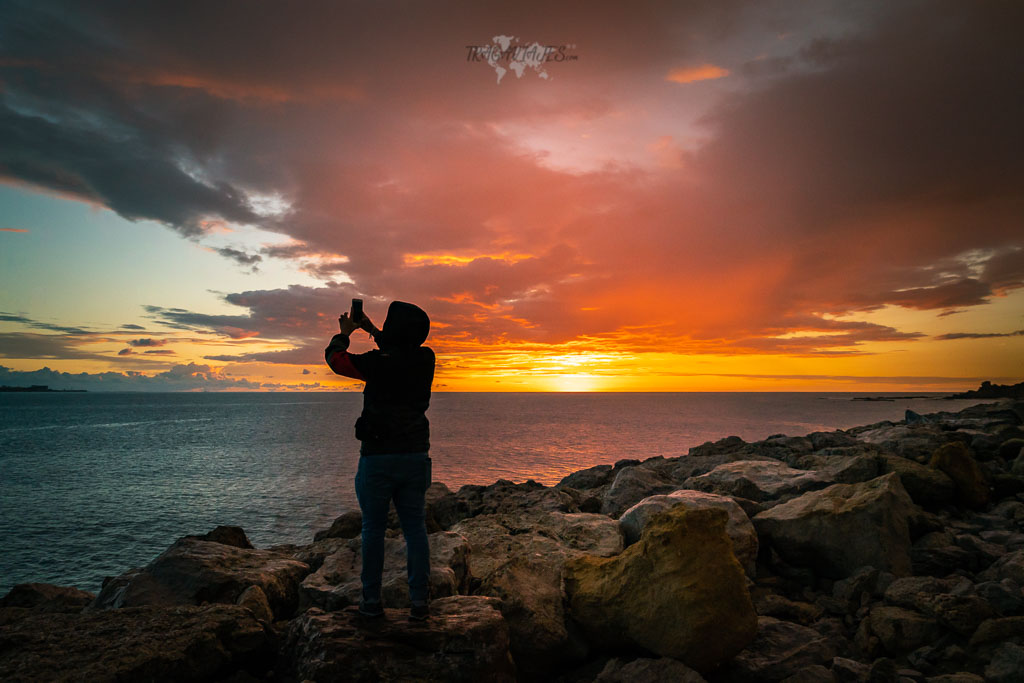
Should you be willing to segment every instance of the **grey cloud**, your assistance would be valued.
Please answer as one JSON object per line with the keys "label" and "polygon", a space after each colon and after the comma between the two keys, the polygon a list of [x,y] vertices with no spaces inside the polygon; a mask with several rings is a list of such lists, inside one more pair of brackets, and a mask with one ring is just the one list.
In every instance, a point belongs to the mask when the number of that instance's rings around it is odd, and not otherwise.
{"label": "grey cloud", "polygon": [[959,332],[942,334],[934,337],[936,340],[941,340],[976,339],[982,339],[1002,337],[1007,337],[1024,336],[1024,330],[1017,330],[1012,332],[996,333]]}
{"label": "grey cloud", "polygon": [[89,391],[173,391],[237,389],[256,390],[280,386],[241,379],[230,378],[219,374],[209,366],[190,363],[186,365],[178,365],[164,372],[149,376],[138,372],[71,373],[54,371],[47,367],[33,371],[17,371],[0,365],[0,384],[15,386],[47,385],[54,389],[83,389]]}

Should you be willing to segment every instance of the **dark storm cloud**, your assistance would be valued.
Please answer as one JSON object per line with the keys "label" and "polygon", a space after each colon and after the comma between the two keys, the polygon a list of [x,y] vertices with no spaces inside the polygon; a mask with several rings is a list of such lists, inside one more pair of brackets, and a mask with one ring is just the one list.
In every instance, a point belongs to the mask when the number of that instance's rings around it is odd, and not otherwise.
{"label": "dark storm cloud", "polygon": [[[405,5],[325,3],[303,7],[265,3],[8,3],[0,11],[0,175],[107,205],[128,218],[154,218],[195,237],[212,218],[259,225],[291,236],[297,243],[251,253],[223,248],[220,255],[249,266],[262,256],[292,259],[323,279],[349,275],[354,285],[242,292],[226,297],[241,313],[231,316],[151,307],[150,314],[170,328],[291,341],[293,351],[252,354],[263,359],[305,357],[332,328],[348,297],[362,293],[428,302],[437,319],[466,340],[560,342],[619,331],[624,308],[653,329],[632,332],[635,347],[728,348],[800,353],[877,341],[909,341],[921,335],[880,326],[830,331],[817,313],[841,314],[893,305],[938,312],[979,305],[1024,284],[1024,201],[1018,188],[1024,186],[1024,60],[1018,35],[1024,4],[989,2],[838,3],[814,10],[804,3],[552,3]],[[597,170],[559,171],[502,130],[509,123],[535,130],[559,121],[572,134],[581,123],[621,120],[626,128],[677,108],[681,85],[664,80],[670,68],[703,62],[719,43],[734,45],[756,31],[795,35],[792,49],[763,61],[746,54],[735,64],[728,96],[705,113],[703,141],[670,155],[676,164],[652,170],[617,162]],[[497,88],[452,55],[470,40],[486,40],[496,31],[578,44],[582,59],[550,83],[515,81]],[[291,204],[285,216],[257,216],[246,198],[251,193],[281,193]],[[405,254],[464,255],[461,262],[405,261]],[[846,24],[828,35],[815,21],[832,13]]]}

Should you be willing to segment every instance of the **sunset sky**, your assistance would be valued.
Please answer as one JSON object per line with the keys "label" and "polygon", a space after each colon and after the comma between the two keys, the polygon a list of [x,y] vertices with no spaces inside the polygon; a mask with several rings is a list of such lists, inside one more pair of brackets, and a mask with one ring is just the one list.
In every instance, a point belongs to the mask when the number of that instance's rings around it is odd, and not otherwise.
{"label": "sunset sky", "polygon": [[[420,304],[434,320],[428,343],[439,356],[435,391],[947,391],[1024,378],[1024,3],[976,1],[522,2],[52,2],[9,0],[0,4],[0,384],[100,390],[361,389],[324,366],[323,349],[355,295],[378,326],[393,298]],[[487,62],[501,35],[513,46],[551,46],[550,61],[523,65],[509,52]],[[354,351],[372,349],[366,334],[355,333]]]}

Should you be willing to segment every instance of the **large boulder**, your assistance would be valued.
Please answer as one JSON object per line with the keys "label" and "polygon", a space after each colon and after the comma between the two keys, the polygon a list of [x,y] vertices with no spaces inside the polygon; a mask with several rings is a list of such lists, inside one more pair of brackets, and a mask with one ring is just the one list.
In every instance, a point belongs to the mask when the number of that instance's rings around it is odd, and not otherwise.
{"label": "large boulder", "polygon": [[644,498],[653,495],[670,491],[677,488],[670,480],[659,474],[653,469],[640,466],[631,466],[623,469],[617,474],[609,487],[605,490],[600,512],[616,519],[627,509]]}
{"label": "large boulder", "polygon": [[403,612],[386,608],[384,617],[370,620],[360,617],[355,607],[333,612],[310,609],[292,621],[286,634],[279,665],[287,680],[323,682],[344,681],[355,683],[376,683],[380,681],[429,681],[514,683],[515,669],[508,652],[508,629],[496,599],[478,596],[454,596],[433,601],[431,618],[424,622],[411,622]]}
{"label": "large boulder", "polygon": [[471,548],[469,560],[473,593],[500,598],[502,611],[510,627],[511,650],[521,669],[528,671],[542,671],[565,663],[583,659],[587,653],[586,644],[568,622],[564,607],[563,566],[567,559],[588,553],[601,556],[612,556],[622,551],[623,542],[618,523],[604,515],[584,513],[532,512],[515,514],[481,515],[461,522],[452,529],[468,538]]}
{"label": "large boulder", "polygon": [[9,607],[16,607],[28,609],[38,612],[66,612],[71,613],[80,612],[94,600],[96,596],[91,593],[74,588],[41,583],[16,584],[0,601],[0,608]]}
{"label": "large boulder", "polygon": [[[99,683],[129,681],[168,682],[222,680],[242,670],[259,677],[273,664],[274,648],[269,627],[261,623],[244,607],[218,604],[202,606],[156,607],[152,606],[80,613],[34,613],[11,607],[0,611],[0,681],[93,681]],[[5,614],[22,611],[20,615]]]}
{"label": "large boulder", "polygon": [[767,501],[826,487],[833,482],[819,472],[794,469],[780,462],[772,461],[744,460],[721,465],[707,473],[687,480],[684,485],[685,488],[731,496],[736,496],[759,502]]}
{"label": "large boulder", "polygon": [[979,509],[984,507],[990,499],[990,488],[980,468],[968,449],[962,442],[957,441],[946,444],[935,450],[930,461],[929,466],[945,473],[955,484],[958,501],[964,506]]}
{"label": "large boulder", "polygon": [[763,542],[767,541],[787,563],[799,566],[810,567],[823,576],[842,579],[860,567],[871,566],[900,576],[909,574],[911,569],[909,521],[917,509],[894,472],[870,481],[858,484],[837,484],[822,490],[811,492],[756,515],[753,522]]}
{"label": "large boulder", "polygon": [[895,472],[900,478],[905,489],[915,503],[924,507],[933,508],[952,503],[955,495],[955,487],[953,482],[944,472],[897,455],[884,454],[880,456],[882,467],[882,473]]}
{"label": "large boulder", "polygon": [[[360,575],[362,564],[361,538],[354,538],[347,541],[334,552],[324,558],[320,567],[303,580],[300,588],[302,606],[315,606],[325,610],[335,610],[359,603],[362,590]],[[429,583],[432,596],[437,597],[451,596],[467,587],[469,545],[465,538],[455,532],[437,532],[429,535],[430,563]],[[385,606],[397,608],[409,606],[406,545],[403,538],[385,538],[384,570],[382,576],[382,599]]]}
{"label": "large boulder", "polygon": [[722,508],[729,514],[726,530],[733,544],[734,553],[749,576],[753,576],[758,552],[758,537],[752,523],[741,507],[731,498],[715,494],[689,490],[681,490],[666,494],[647,497],[630,508],[619,518],[627,546],[639,540],[646,525],[654,516],[668,508],[681,505],[689,509]]}
{"label": "large boulder", "polygon": [[666,510],[648,523],[640,540],[612,558],[584,556],[566,562],[566,585],[572,618],[597,646],[614,650],[639,647],[659,655],[676,658],[698,671],[708,671],[733,657],[751,642],[757,630],[757,619],[747,587],[747,579],[732,550],[732,542],[727,533],[728,513],[718,508],[691,509],[681,506]]}
{"label": "large boulder", "polygon": [[91,609],[109,609],[149,605],[166,606],[211,603],[235,603],[245,589],[253,585],[259,586],[265,595],[276,619],[290,618],[298,604],[298,585],[309,571],[309,566],[286,555],[268,550],[246,549],[185,536],[146,566],[105,581]]}

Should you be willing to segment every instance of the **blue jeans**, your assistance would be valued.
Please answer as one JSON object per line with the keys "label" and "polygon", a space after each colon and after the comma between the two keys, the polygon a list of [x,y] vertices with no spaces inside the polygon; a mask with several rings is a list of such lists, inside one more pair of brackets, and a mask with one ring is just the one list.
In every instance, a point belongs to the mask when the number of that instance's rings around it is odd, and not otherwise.
{"label": "blue jeans", "polygon": [[384,542],[390,501],[394,501],[407,547],[407,568],[410,599],[415,602],[427,601],[429,593],[429,549],[425,521],[425,492],[431,481],[431,460],[426,452],[420,453],[372,455],[360,457],[355,482],[356,493],[362,513],[362,569],[361,578],[364,603],[381,603],[381,589],[384,558]]}

